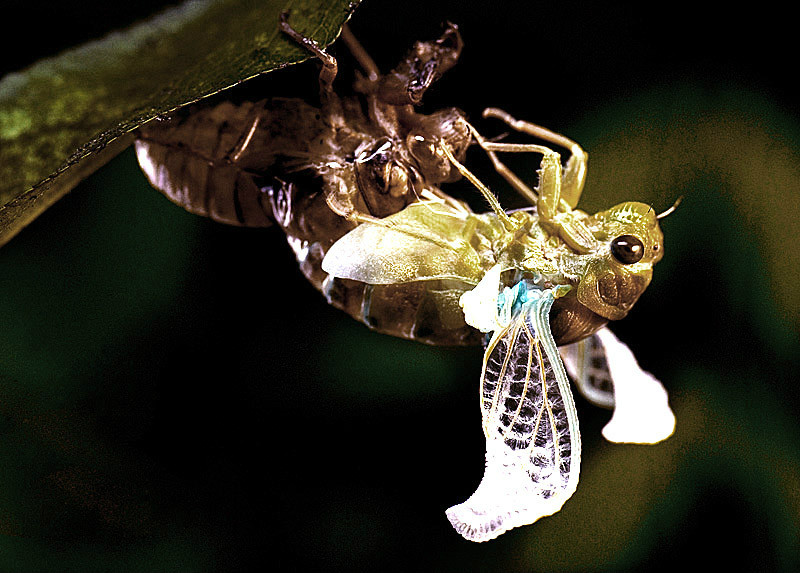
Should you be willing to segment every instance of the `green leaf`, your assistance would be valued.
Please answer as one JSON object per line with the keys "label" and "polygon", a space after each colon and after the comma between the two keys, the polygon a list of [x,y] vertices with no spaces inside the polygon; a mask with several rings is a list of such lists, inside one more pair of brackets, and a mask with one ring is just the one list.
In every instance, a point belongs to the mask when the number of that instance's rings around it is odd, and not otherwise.
{"label": "green leaf", "polygon": [[78,183],[131,143],[133,130],[152,119],[260,74],[307,59],[310,54],[283,36],[278,27],[279,14],[288,8],[292,26],[325,46],[333,41],[358,2],[335,0],[197,0],[166,11],[138,25],[39,62],[21,72],[8,75],[0,81],[0,246],[14,236],[17,232]]}

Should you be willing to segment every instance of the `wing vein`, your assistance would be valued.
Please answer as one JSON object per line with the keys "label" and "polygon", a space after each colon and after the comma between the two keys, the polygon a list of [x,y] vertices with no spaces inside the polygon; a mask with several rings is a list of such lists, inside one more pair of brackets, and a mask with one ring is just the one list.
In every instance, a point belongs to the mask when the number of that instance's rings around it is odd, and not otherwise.
{"label": "wing vein", "polygon": [[[495,335],[488,344],[484,352],[480,389],[480,401],[483,411],[483,430],[486,437],[489,438],[489,424],[491,408],[487,412],[485,408],[487,373],[487,369],[491,356],[499,343],[507,334],[511,328],[511,324],[502,329],[499,335]],[[495,403],[498,390],[498,386],[496,383],[493,393],[492,405]]]}
{"label": "wing vein", "polygon": [[[527,396],[531,376],[531,372],[533,357],[533,345],[539,343],[532,334],[526,323],[523,323],[523,327],[529,338],[528,353],[524,382],[522,391],[519,398],[516,410],[509,424],[504,431],[503,437],[506,438],[517,422],[525,400]],[[541,368],[541,360],[539,363]]]}
{"label": "wing vein", "polygon": [[488,419],[493,419],[497,414],[500,396],[503,385],[502,381],[505,377],[512,354],[512,350],[516,343],[520,330],[519,324],[515,322],[512,329],[511,339],[506,343],[505,354],[500,370],[498,374],[491,406],[488,415]]}
{"label": "wing vein", "polygon": [[554,467],[561,468],[561,456],[559,434],[557,429],[555,416],[552,410],[552,406],[548,397],[546,375],[541,347],[537,339],[536,347],[539,361],[542,366],[540,369],[540,378],[543,398],[542,411],[546,411],[552,437],[553,441]]}

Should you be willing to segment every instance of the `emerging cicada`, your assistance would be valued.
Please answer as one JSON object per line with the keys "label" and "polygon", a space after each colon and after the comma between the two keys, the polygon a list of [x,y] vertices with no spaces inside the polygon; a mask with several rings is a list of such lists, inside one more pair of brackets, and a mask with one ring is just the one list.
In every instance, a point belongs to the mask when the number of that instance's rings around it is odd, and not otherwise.
{"label": "emerging cicada", "polygon": [[[587,399],[616,410],[604,433],[609,440],[653,443],[671,435],[675,423],[660,382],[641,370],[629,350],[605,328],[606,322],[624,317],[650,282],[653,265],[663,256],[663,238],[655,212],[645,204],[631,202],[591,215],[576,209],[586,178],[586,154],[574,141],[491,108],[483,115],[503,120],[509,127],[570,151],[565,166],[557,152],[543,145],[489,142],[479,134],[460,111],[452,107],[426,116],[413,109],[429,86],[456,62],[463,44],[456,26],[448,25],[439,40],[417,43],[393,72],[383,74],[345,27],[342,37],[363,70],[354,85],[355,96],[339,97],[331,87],[337,72],[337,61],[282,20],[282,30],[322,60],[320,106],[296,99],[276,98],[237,106],[225,103],[141,128],[136,146],[139,161],[152,184],[185,208],[227,223],[256,226],[277,223],[285,232],[304,274],[332,303],[378,331],[435,344],[486,344],[480,395],[486,446],[486,473],[475,494],[447,511],[451,524],[468,540],[483,541],[558,511],[578,485],[580,442],[576,412],[561,356]],[[489,156],[498,171],[533,204],[530,208],[506,214],[490,191],[464,165],[467,148],[476,142]],[[542,155],[538,188],[532,189],[499,161],[497,152],[534,152]],[[493,208],[488,214],[477,214],[439,187],[462,176],[472,181]]]}

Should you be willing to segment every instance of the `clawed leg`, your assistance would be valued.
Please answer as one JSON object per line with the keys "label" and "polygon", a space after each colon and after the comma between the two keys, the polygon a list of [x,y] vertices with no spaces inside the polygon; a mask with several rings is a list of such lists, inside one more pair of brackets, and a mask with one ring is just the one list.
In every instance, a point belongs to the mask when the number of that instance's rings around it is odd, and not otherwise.
{"label": "clawed leg", "polygon": [[322,63],[322,68],[319,78],[321,92],[324,97],[328,96],[333,93],[332,84],[338,73],[338,64],[336,59],[318,46],[317,42],[293,29],[288,22],[288,11],[283,11],[280,16],[280,27],[283,32],[314,55],[319,58]]}
{"label": "clawed leg", "polygon": [[[288,11],[283,11],[280,16],[280,27],[282,31],[295,41],[321,60],[322,64],[322,69],[320,73],[320,86],[323,94],[331,94],[333,82],[338,74],[338,64],[336,58],[325,51],[312,39],[295,30],[288,22]],[[348,49],[367,75],[369,81],[377,81],[381,74],[375,62],[352,33],[346,23],[342,28],[341,36]]]}
{"label": "clawed leg", "polygon": [[[587,154],[577,143],[566,137],[534,124],[516,119],[504,111],[496,108],[487,108],[483,113],[483,117],[500,119],[513,129],[570,150],[570,157],[563,172],[560,193],[560,197],[569,207],[573,208],[577,205],[585,182],[586,172]],[[535,151],[540,152],[536,147],[529,147],[525,145],[504,144],[492,144],[487,142],[488,146],[481,145],[487,152],[494,151],[519,152]],[[511,171],[494,157],[492,160],[496,168],[498,163],[502,166],[497,170],[517,189],[517,184],[510,179],[504,172]],[[519,180],[512,174],[514,179]]]}

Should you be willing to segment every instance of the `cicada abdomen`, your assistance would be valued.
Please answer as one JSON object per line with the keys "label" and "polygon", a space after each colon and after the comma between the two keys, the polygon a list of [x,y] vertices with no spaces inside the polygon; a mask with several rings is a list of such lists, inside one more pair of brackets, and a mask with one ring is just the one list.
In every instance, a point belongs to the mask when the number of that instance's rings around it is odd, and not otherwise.
{"label": "cicada abdomen", "polygon": [[178,113],[166,120],[153,122],[139,129],[135,146],[138,160],[150,183],[165,194],[169,199],[193,213],[209,217],[219,222],[239,226],[262,227],[272,225],[275,214],[270,196],[264,193],[256,177],[278,167],[284,152],[306,157],[313,153],[312,146],[323,130],[318,110],[298,99],[275,99],[261,102],[244,102],[238,105],[225,101],[213,106],[197,106]]}

